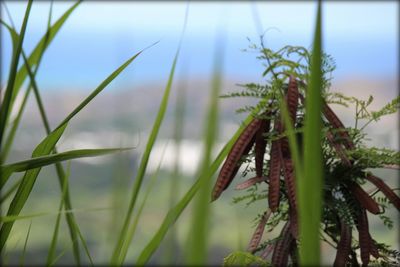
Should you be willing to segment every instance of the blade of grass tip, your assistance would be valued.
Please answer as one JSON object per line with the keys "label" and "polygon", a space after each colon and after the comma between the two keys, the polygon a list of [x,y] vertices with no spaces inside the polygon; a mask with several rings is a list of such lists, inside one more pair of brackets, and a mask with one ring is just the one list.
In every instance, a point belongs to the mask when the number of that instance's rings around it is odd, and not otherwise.
{"label": "blade of grass tip", "polygon": [[71,163],[72,162],[68,161],[67,169],[65,175],[64,183],[62,187],[62,194],[58,210],[59,214],[57,216],[55,226],[53,233],[52,240],[49,249],[46,264],[46,266],[51,266],[52,263],[56,260],[54,257],[56,250],[58,237],[59,229],[61,218],[61,214],[63,209],[66,190],[68,187],[68,183],[70,175],[70,167]]}
{"label": "blade of grass tip", "polygon": [[[179,161],[181,154],[181,143],[183,135],[184,123],[184,118],[186,107],[187,75],[188,67],[186,64],[182,64],[182,68],[181,81],[177,89],[175,114],[174,141],[175,152],[174,159],[174,169],[171,176],[170,175],[169,184],[170,189],[169,196],[169,210],[176,204],[178,197],[180,193],[181,175],[179,167]],[[177,229],[179,229],[178,225],[174,225],[170,230],[169,234],[166,239],[165,252],[163,256],[163,264],[170,265],[175,265],[178,263],[176,261],[178,257],[176,247],[178,246],[177,235]]]}
{"label": "blade of grass tip", "polygon": [[156,183],[162,163],[164,159],[166,149],[168,145],[168,143],[167,143],[164,148],[156,170],[154,174],[150,177],[150,181],[145,192],[142,202],[137,212],[133,222],[130,227],[128,231],[128,237],[123,244],[118,262],[114,262],[115,266],[119,266],[122,265],[125,259],[131,243],[135,234],[139,220],[140,220],[142,213],[148,198],[154,187]]}
{"label": "blade of grass tip", "polygon": [[299,254],[300,256],[300,264],[306,266],[316,266],[320,265],[320,245],[319,232],[322,204],[322,190],[323,176],[321,138],[321,131],[322,127],[321,116],[321,106],[322,98],[321,94],[322,84],[322,72],[321,68],[322,62],[322,51],[321,1],[318,1],[318,5],[311,63],[310,87],[307,92],[305,117],[304,150],[304,175],[303,180],[299,182],[299,201],[300,211],[299,215],[300,223],[300,237],[301,241]]}
{"label": "blade of grass tip", "polygon": [[11,99],[13,95],[13,91],[16,77],[20,54],[22,49],[22,45],[24,38],[27,24],[32,4],[32,0],[29,0],[25,13],[24,17],[19,36],[18,43],[14,52],[12,59],[12,63],[11,63],[9,76],[7,81],[7,85],[2,103],[0,110],[0,148],[2,143],[2,142],[9,114],[12,107]]}
{"label": "blade of grass tip", "polygon": [[158,134],[160,128],[168,105],[170,93],[176,66],[184,33],[187,22],[187,18],[188,10],[187,8],[185,18],[184,25],[178,47],[171,68],[167,84],[160,105],[157,115],[155,120],[148,140],[143,154],[140,163],[134,182],[132,193],[127,212],[124,218],[124,222],[119,234],[118,239],[111,258],[111,262],[116,262],[118,258],[126,236],[138,195],[143,181],[149,158],[152,149]]}
{"label": "blade of grass tip", "polygon": [[[63,133],[69,121],[78,113],[112,81],[139,55],[145,50],[142,50],[129,59],[109,76],[85,99],[57,126],[55,130],[42,141],[35,149],[31,157],[36,157],[50,154],[53,150],[59,139]],[[12,202],[11,203],[7,215],[18,215],[25,203],[32,189],[38,175],[41,169],[37,167],[37,169],[27,171],[23,180]],[[3,224],[0,230],[0,251],[2,251],[14,223],[6,223],[8,224]],[[156,44],[155,42],[154,44],[148,47],[148,48]]]}
{"label": "blade of grass tip", "polygon": [[24,244],[23,250],[20,261],[20,265],[23,266],[25,265],[25,258],[27,246],[29,237],[32,224],[32,221],[30,221],[30,222],[27,233]]}
{"label": "blade of grass tip", "polygon": [[[208,236],[209,228],[210,206],[209,197],[211,193],[212,183],[211,185],[212,180],[208,179],[202,186],[202,187],[194,200],[194,207],[191,227],[188,233],[191,233],[187,243],[186,264],[189,265],[207,265],[208,257]],[[201,170],[209,168],[213,150],[218,133],[219,103],[219,97],[221,90],[223,62],[224,58],[225,38],[224,33],[219,33],[216,42],[216,47],[214,57],[214,68],[209,102],[208,113],[205,119],[204,128],[204,136],[205,150],[203,161],[201,165]]]}
{"label": "blade of grass tip", "polygon": [[138,265],[142,265],[146,264],[160,244],[165,236],[168,230],[175,222],[179,218],[183,211],[191,201],[196,193],[206,181],[205,180],[211,179],[214,174],[217,170],[231,149],[233,145],[242,132],[245,128],[250,122],[253,118],[255,114],[260,111],[256,108],[253,113],[248,116],[226,145],[222,149],[208,169],[203,170],[199,175],[196,181],[185,194],[182,198],[173,208],[169,210],[167,214],[159,228],[153,237],[150,241],[142,251],[139,256],[136,263]]}

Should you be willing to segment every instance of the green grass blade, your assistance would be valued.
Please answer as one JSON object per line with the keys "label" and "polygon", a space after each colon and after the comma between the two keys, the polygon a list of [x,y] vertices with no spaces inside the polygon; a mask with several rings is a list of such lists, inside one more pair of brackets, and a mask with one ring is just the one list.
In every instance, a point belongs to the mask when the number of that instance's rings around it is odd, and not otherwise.
{"label": "green grass blade", "polygon": [[7,86],[5,91],[4,98],[1,103],[0,114],[0,149],[2,142],[7,122],[7,121],[12,105],[11,100],[12,102],[13,91],[16,79],[19,60],[20,55],[22,50],[22,45],[24,38],[27,24],[32,4],[32,0],[30,0],[27,5],[26,11],[24,17],[19,36],[17,45],[12,58],[12,63],[11,63],[9,76],[7,82]]}
{"label": "green grass blade", "polygon": [[29,225],[27,233],[24,244],[23,251],[21,256],[20,265],[23,266],[25,265],[25,258],[27,246],[30,233],[31,230],[32,220]]}
{"label": "green grass blade", "polygon": [[159,42],[157,42],[140,51],[129,59],[117,69],[102,82],[89,96],[85,99],[61,122],[57,128],[60,127],[71,120],[74,116],[78,113],[92,100],[110,84],[123,70],[127,67],[145,50],[153,46]]}
{"label": "green grass blade", "polygon": [[[203,185],[199,192],[194,200],[194,207],[191,227],[189,231],[190,237],[187,244],[186,263],[188,265],[207,265],[208,257],[208,235],[209,231],[210,203],[209,199],[211,192],[212,185],[211,184],[212,180],[208,179]],[[218,133],[219,103],[219,97],[221,90],[223,57],[224,53],[224,40],[222,36],[220,40],[218,37],[214,57],[215,61],[212,82],[211,91],[209,101],[208,113],[205,119],[204,128],[204,137],[205,151],[200,170],[208,169],[212,158],[212,153]]]}
{"label": "green grass blade", "polygon": [[[57,162],[86,157],[94,157],[113,153],[125,151],[129,150],[134,148],[108,148],[106,149],[82,149],[74,150],[43,156],[41,156],[30,159],[9,164],[1,166],[2,170],[7,172],[11,171],[12,172],[20,172],[53,164]],[[2,185],[3,183],[3,177],[2,178]]]}
{"label": "green grass blade", "polygon": [[[143,181],[147,166],[150,155],[152,149],[156,139],[167,108],[172,84],[178,57],[181,45],[182,39],[181,37],[177,51],[175,55],[169,76],[168,80],[158,112],[151,132],[142,157],[140,163],[137,174],[135,178],[133,187],[132,194],[122,228],[119,234],[117,242],[112,255],[111,262],[117,262],[120,255],[121,250],[126,238],[133,211],[135,207],[136,201]],[[186,25],[186,19],[184,25],[184,29]]]}
{"label": "green grass blade", "polygon": [[300,227],[300,237],[301,241],[299,255],[300,253],[300,263],[304,266],[316,266],[320,265],[320,243],[319,232],[321,216],[322,203],[323,167],[321,141],[321,134],[322,124],[321,120],[322,80],[321,60],[322,54],[321,11],[321,1],[318,1],[318,6],[311,64],[311,72],[308,90],[306,100],[304,146],[304,175],[303,180],[299,182],[299,203],[300,211],[299,215]]}
{"label": "green grass blade", "polygon": [[61,216],[64,204],[65,196],[67,192],[69,178],[70,176],[70,162],[68,162],[68,165],[67,170],[65,174],[65,178],[63,182],[62,191],[62,195],[61,197],[59,206],[58,211],[59,212],[57,216],[54,230],[52,240],[50,245],[46,263],[46,266],[51,266],[54,261],[56,260],[55,258],[55,254],[57,245],[59,229],[60,226]]}
{"label": "green grass blade", "polygon": [[[40,171],[40,167],[26,172],[22,181],[9,207],[7,214],[9,216],[14,216],[18,215],[26,202],[29,195],[32,189],[38,175]],[[61,127],[60,127],[54,131],[41,142],[35,149],[32,154],[32,157],[36,157],[49,154],[53,149],[55,145],[58,141],[68,124],[65,124]],[[13,225],[13,222],[11,222],[2,224],[0,231],[0,251],[3,251],[3,248],[7,240]]]}
{"label": "green grass blade", "polygon": [[[136,263],[138,265],[143,265],[147,263],[150,258],[159,246],[168,230],[175,222],[179,218],[183,211],[191,201],[197,192],[203,185],[205,183],[210,180],[221,164],[231,149],[233,145],[244,129],[250,122],[253,117],[253,113],[246,118],[246,119],[233,136],[220,152],[208,169],[202,171],[199,175],[196,181],[186,193],[183,197],[173,208],[169,210],[167,214],[159,228],[153,237],[150,241],[142,251],[139,256]],[[256,114],[259,110],[255,109]]]}
{"label": "green grass blade", "polygon": [[[72,12],[78,5],[80,1],[75,4],[65,12],[55,24],[51,27],[51,21],[52,13],[53,1],[51,1],[46,32],[34,49],[28,59],[29,65],[36,65],[33,76],[35,77],[40,65],[40,63],[45,51],[48,46],[68,17]],[[22,102],[15,120],[13,122],[11,128],[9,132],[4,146],[0,152],[0,162],[4,162],[6,159],[10,150],[25,107],[31,90],[31,82],[27,88]],[[18,92],[20,87],[25,79],[26,77],[27,69],[26,58],[25,61],[25,65],[22,66],[17,74],[16,85],[14,90],[14,94],[12,98],[12,103],[13,103],[15,95],[17,95],[16,90]],[[14,29],[8,25],[2,22],[6,26],[10,33],[10,34],[15,36],[16,33]],[[12,21],[11,15],[9,15],[11,23]]]}
{"label": "green grass blade", "polygon": [[[169,209],[173,208],[173,207],[177,202],[180,192],[182,174],[180,173],[179,162],[181,154],[181,142],[183,137],[184,127],[184,117],[186,108],[187,86],[187,81],[186,77],[187,65],[181,67],[184,73],[181,74],[181,81],[177,88],[176,99],[176,104],[174,117],[174,132],[173,137],[175,150],[174,148],[175,155],[174,168],[172,174],[169,179]],[[163,258],[162,263],[166,265],[176,265],[178,256],[176,248],[178,244],[177,228],[178,230],[180,228],[175,224],[170,230],[166,238],[165,245],[165,251],[163,254]]]}
{"label": "green grass blade", "polygon": [[160,161],[154,174],[150,177],[150,181],[147,188],[145,193],[141,204],[137,212],[133,222],[129,228],[127,237],[121,249],[120,256],[118,260],[119,261],[112,264],[118,266],[122,265],[125,259],[129,249],[129,247],[134,236],[142,213],[148,198],[154,187],[156,183],[161,166],[161,165],[163,161],[166,149],[168,145],[169,144],[166,144],[163,150]]}

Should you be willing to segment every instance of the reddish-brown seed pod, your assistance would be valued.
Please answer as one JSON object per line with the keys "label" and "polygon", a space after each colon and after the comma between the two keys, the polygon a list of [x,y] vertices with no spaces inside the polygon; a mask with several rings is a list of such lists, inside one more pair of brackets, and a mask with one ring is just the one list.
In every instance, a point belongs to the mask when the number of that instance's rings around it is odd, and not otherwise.
{"label": "reddish-brown seed pod", "polygon": [[281,167],[280,144],[279,140],[272,141],[271,149],[269,165],[269,191],[268,196],[269,208],[275,213],[279,206],[280,190],[280,179]]}
{"label": "reddish-brown seed pod", "polygon": [[292,125],[294,125],[296,120],[296,115],[298,106],[299,92],[297,82],[294,76],[291,75],[289,79],[288,89],[286,97],[286,101],[288,109],[289,114],[291,119]]}
{"label": "reddish-brown seed pod", "polygon": [[400,199],[386,183],[381,179],[373,175],[369,175],[365,178],[368,180],[372,183],[377,187],[378,187],[380,191],[384,194],[395,207],[400,211]]}
{"label": "reddish-brown seed pod", "polygon": [[227,187],[231,182],[239,168],[237,166],[241,158],[245,153],[248,148],[253,144],[255,140],[254,136],[260,127],[261,123],[260,119],[254,118],[244,130],[237,140],[233,146],[226,159],[222,167],[216,182],[213,189],[212,196],[212,201],[216,200],[220,195]]}
{"label": "reddish-brown seed pod", "polygon": [[345,266],[348,261],[351,249],[351,244],[352,236],[351,227],[345,223],[346,222],[341,221],[341,233],[340,240],[338,244],[336,256],[334,264],[334,267],[340,267]]}
{"label": "reddish-brown seed pod", "polygon": [[350,189],[354,196],[358,201],[362,207],[366,209],[370,212],[374,214],[379,214],[380,210],[379,206],[373,198],[361,188],[358,184],[354,182],[350,184]]}
{"label": "reddish-brown seed pod", "polygon": [[293,164],[291,159],[289,158],[283,159],[282,157],[283,172],[285,180],[285,184],[286,186],[290,209],[291,228],[291,232],[293,236],[293,237],[297,239],[298,234],[297,223],[297,205],[296,186],[295,181]]}
{"label": "reddish-brown seed pod", "polygon": [[359,216],[358,217],[357,227],[359,234],[359,242],[361,254],[361,258],[363,265],[367,266],[369,262],[370,256],[370,248],[371,248],[370,244],[370,240],[368,222],[367,214],[365,209],[362,209]]}
{"label": "reddish-brown seed pod", "polygon": [[263,214],[263,215],[251,239],[247,250],[252,253],[256,250],[261,240],[265,227],[266,224],[271,214],[271,213],[270,209]]}
{"label": "reddish-brown seed pod", "polygon": [[289,247],[290,243],[293,239],[290,233],[290,224],[288,220],[283,228],[281,232],[280,238],[276,243],[274,247],[274,250],[272,258],[272,265],[275,266],[286,266],[287,264],[289,253]]}
{"label": "reddish-brown seed pod", "polygon": [[257,132],[255,142],[255,159],[256,175],[259,177],[263,176],[263,172],[264,156],[267,143],[265,139],[264,134],[268,133],[269,132],[270,124],[270,120],[262,119],[261,125],[258,131]]}
{"label": "reddish-brown seed pod", "polygon": [[260,177],[256,176],[256,177],[251,178],[241,183],[236,185],[235,189],[237,190],[241,190],[246,189],[251,186],[255,184],[259,183],[263,181],[265,181],[266,177]]}
{"label": "reddish-brown seed pod", "polygon": [[338,133],[344,140],[344,145],[345,145],[347,149],[352,149],[356,148],[350,137],[345,129],[344,125],[333,111],[324,100],[323,103],[322,110],[325,117],[331,124],[334,128],[339,129]]}

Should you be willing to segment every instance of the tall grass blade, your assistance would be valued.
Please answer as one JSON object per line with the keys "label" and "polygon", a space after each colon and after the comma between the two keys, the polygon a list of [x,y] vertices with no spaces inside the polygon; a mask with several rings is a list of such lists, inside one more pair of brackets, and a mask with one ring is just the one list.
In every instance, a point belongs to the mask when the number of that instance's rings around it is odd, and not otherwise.
{"label": "tall grass blade", "polygon": [[[157,231],[153,237],[150,241],[142,251],[139,256],[136,263],[138,265],[143,265],[147,263],[150,258],[159,246],[166,234],[169,229],[175,222],[179,218],[183,211],[191,201],[197,192],[203,185],[205,183],[210,180],[221,164],[244,129],[250,122],[253,118],[254,114],[250,114],[245,120],[243,124],[239,128],[234,135],[230,140],[224,147],[212,163],[209,168],[202,171],[199,175],[196,181],[185,194],[181,200],[171,209],[168,212],[162,223]],[[255,108],[254,112],[256,113],[260,110],[256,109]]]}
{"label": "tall grass blade", "polygon": [[150,181],[147,188],[145,193],[141,204],[137,212],[133,222],[129,228],[127,237],[123,245],[121,250],[120,257],[116,263],[114,264],[118,266],[122,265],[125,259],[129,249],[129,247],[133,238],[135,234],[138,223],[148,198],[154,187],[156,183],[159,173],[164,157],[166,149],[168,145],[169,144],[166,144],[162,153],[160,161],[154,174],[150,177]]}
{"label": "tall grass blade", "polygon": [[[186,264],[191,265],[206,265],[208,260],[208,236],[209,230],[210,204],[209,197],[211,193],[211,179],[208,179],[202,186],[198,194],[194,200],[194,208],[191,227],[189,231],[189,235],[186,257]],[[208,169],[212,158],[212,154],[218,132],[219,106],[219,97],[221,90],[222,74],[222,70],[224,51],[224,37],[222,37],[217,39],[214,60],[215,58],[211,91],[209,101],[208,113],[205,119],[204,128],[204,139],[205,149],[203,161],[200,170]]]}
{"label": "tall grass blade", "polygon": [[12,59],[9,76],[7,82],[7,86],[5,91],[4,98],[1,103],[0,112],[0,149],[3,140],[7,121],[10,111],[12,107],[12,103],[13,91],[16,79],[19,60],[22,49],[22,45],[24,38],[27,24],[32,4],[32,0],[30,0],[27,5],[18,40]]}
{"label": "tall grass blade", "polygon": [[142,157],[134,183],[132,195],[129,204],[128,210],[125,217],[123,226],[118,239],[112,258],[112,262],[115,262],[118,257],[126,238],[128,229],[136,202],[144,177],[148,162],[150,154],[156,139],[167,108],[169,96],[173,78],[179,50],[175,56],[169,78],[158,113],[148,140],[144,153]]}
{"label": "tall grass blade", "polygon": [[121,252],[122,247],[126,239],[131,219],[138,195],[141,188],[150,155],[152,149],[156,139],[168,105],[169,97],[174,76],[177,62],[180,50],[184,32],[186,27],[187,21],[187,16],[188,10],[186,10],[186,14],[183,28],[177,51],[174,58],[170,72],[168,80],[158,112],[147,143],[142,157],[140,163],[134,182],[132,193],[127,212],[124,218],[124,222],[111,258],[111,263],[117,262]]}
{"label": "tall grass blade", "polygon": [[321,216],[322,203],[323,167],[321,141],[321,134],[322,124],[321,120],[322,84],[322,72],[321,68],[322,62],[322,56],[321,7],[321,1],[318,1],[318,5],[311,63],[311,71],[309,85],[306,101],[304,143],[304,178],[298,183],[299,193],[299,203],[300,211],[299,215],[300,225],[300,264],[304,266],[316,266],[320,265],[320,246],[319,231]]}
{"label": "tall grass blade", "polygon": [[[176,101],[174,128],[174,134],[173,136],[174,140],[175,154],[174,169],[170,177],[169,182],[169,209],[171,209],[177,202],[179,195],[181,191],[180,187],[181,185],[181,178],[182,174],[180,173],[179,162],[181,154],[181,141],[183,136],[184,124],[184,117],[186,106],[186,99],[187,83],[186,76],[187,66],[183,66],[182,68],[186,73],[181,75],[181,82],[177,88]],[[163,263],[167,265],[176,265],[178,257],[177,248],[178,244],[177,229],[179,229],[177,225],[174,225],[171,229],[166,239],[165,252],[164,254]]]}

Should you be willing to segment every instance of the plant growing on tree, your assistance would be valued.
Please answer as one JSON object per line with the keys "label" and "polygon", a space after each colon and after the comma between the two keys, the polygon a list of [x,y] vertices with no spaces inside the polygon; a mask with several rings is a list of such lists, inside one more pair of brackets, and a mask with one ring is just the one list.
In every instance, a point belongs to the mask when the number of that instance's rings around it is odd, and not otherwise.
{"label": "plant growing on tree", "polygon": [[[259,59],[266,62],[264,75],[268,82],[262,85],[253,83],[242,85],[243,91],[228,94],[222,97],[255,97],[262,100],[255,106],[246,106],[237,112],[252,112],[262,110],[245,129],[234,145],[223,164],[212,194],[212,200],[216,200],[232,181],[242,165],[246,165],[243,176],[255,171],[256,176],[237,185],[235,189],[247,189],[247,194],[234,199],[234,203],[247,200],[248,204],[267,199],[269,208],[258,217],[258,224],[248,246],[248,252],[257,256],[240,253],[231,255],[224,260],[228,266],[239,262],[249,264],[259,262],[261,258],[275,266],[298,265],[297,249],[301,242],[298,235],[298,199],[296,190],[295,157],[301,154],[304,128],[305,108],[305,99],[307,95],[307,83],[309,79],[311,54],[307,49],[297,46],[286,46],[277,51],[265,48],[262,43],[262,47],[251,44],[250,48],[260,52]],[[390,249],[386,244],[375,241],[369,231],[367,212],[380,217],[389,229],[393,226],[392,220],[384,213],[390,204],[400,210],[400,197],[383,180],[372,173],[370,168],[399,168],[400,154],[395,151],[373,147],[367,147],[365,143],[366,135],[363,131],[366,126],[386,115],[395,113],[399,108],[400,98],[398,97],[377,111],[370,111],[369,106],[374,99],[371,95],[366,101],[329,91],[330,84],[335,64],[332,57],[323,53],[322,62],[323,84],[322,92],[323,100],[322,104],[323,132],[322,148],[324,167],[323,207],[320,232],[321,239],[336,249],[335,266],[358,265],[358,253],[364,266],[371,262],[387,265],[398,265],[400,261],[400,252]],[[328,104],[355,105],[355,126],[346,128]],[[270,232],[277,227],[281,227],[281,234],[262,243],[261,239],[265,231]],[[289,145],[288,131],[291,127],[294,131],[296,146]],[[367,183],[374,185],[376,189],[368,193],[362,186]],[[359,235],[351,235],[355,229]]]}

